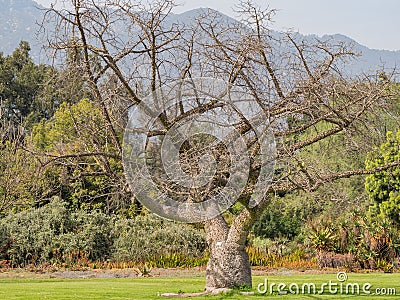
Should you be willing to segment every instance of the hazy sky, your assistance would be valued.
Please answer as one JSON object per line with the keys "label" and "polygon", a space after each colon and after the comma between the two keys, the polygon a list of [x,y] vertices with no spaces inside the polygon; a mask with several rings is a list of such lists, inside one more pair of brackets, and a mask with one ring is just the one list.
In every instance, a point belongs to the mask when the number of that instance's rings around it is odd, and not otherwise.
{"label": "hazy sky", "polygon": [[[274,27],[277,29],[292,29],[300,32],[306,34],[314,33],[319,35],[340,33],[348,36],[354,39],[361,44],[365,45],[370,48],[394,50],[400,50],[400,0],[256,0],[255,2],[262,7],[269,7],[279,10],[274,18],[275,22]],[[236,1],[222,0],[177,0],[182,6],[176,8],[174,12],[179,13],[188,10],[200,7],[211,7],[235,18],[235,14],[232,9]],[[53,2],[52,0],[35,0],[39,3],[46,6]]]}

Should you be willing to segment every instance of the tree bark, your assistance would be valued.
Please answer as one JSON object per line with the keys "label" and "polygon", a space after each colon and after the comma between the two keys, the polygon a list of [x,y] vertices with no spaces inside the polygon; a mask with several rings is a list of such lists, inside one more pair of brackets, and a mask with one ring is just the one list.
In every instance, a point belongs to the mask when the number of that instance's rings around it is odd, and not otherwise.
{"label": "tree bark", "polygon": [[241,286],[245,285],[251,287],[252,285],[251,270],[248,256],[245,250],[245,245],[242,245],[231,243],[224,241],[220,241],[210,247],[210,258],[207,265],[206,274],[206,290],[210,291],[221,288],[233,288],[236,286]]}
{"label": "tree bark", "polygon": [[248,256],[245,250],[245,244],[246,240],[233,240],[229,237],[231,229],[221,215],[210,221],[206,222],[205,226],[206,236],[210,251],[210,257],[207,265],[206,274],[206,290],[211,291],[222,288],[232,288],[236,286],[241,286],[246,285],[252,287],[251,269]]}
{"label": "tree bark", "polygon": [[207,241],[210,251],[210,257],[207,265],[206,274],[206,290],[209,291],[222,288],[231,288],[244,285],[252,287],[252,283],[251,270],[249,258],[245,248],[248,234],[253,224],[259,217],[261,213],[269,202],[269,197],[265,197],[255,209],[244,208],[235,219],[230,227],[228,225],[225,220],[221,215],[214,219],[205,223],[205,229]]}

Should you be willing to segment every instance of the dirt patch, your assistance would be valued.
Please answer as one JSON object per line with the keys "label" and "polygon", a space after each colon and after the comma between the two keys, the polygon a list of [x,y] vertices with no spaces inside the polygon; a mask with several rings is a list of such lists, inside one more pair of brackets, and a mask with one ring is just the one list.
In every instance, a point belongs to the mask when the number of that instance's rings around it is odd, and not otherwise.
{"label": "dirt patch", "polygon": [[[72,270],[62,269],[50,271],[34,271],[23,269],[0,269],[0,278],[5,278],[46,279],[52,278],[61,279],[90,278],[135,278],[140,276],[140,272],[136,269],[132,268],[126,269],[98,269],[76,270]],[[167,269],[161,268],[152,268],[149,276],[158,277],[190,277],[197,276],[201,277],[205,276],[205,267],[198,267],[194,268],[171,268]]]}
{"label": "dirt patch", "polygon": [[[49,271],[34,271],[23,269],[0,269],[0,278],[6,278],[47,279],[51,278],[62,279],[89,278],[133,278],[140,277],[140,273],[137,269],[131,268],[125,269],[100,269],[72,270],[64,269]],[[162,268],[152,268],[149,277],[205,277],[206,272],[205,267],[197,267],[195,268],[170,268],[166,269]],[[252,267],[252,275],[255,276],[291,275],[306,274],[317,274],[334,273],[338,270],[331,270],[327,269],[323,270],[318,270],[314,269],[310,270],[295,270],[283,268],[279,269],[272,269],[264,267]]]}

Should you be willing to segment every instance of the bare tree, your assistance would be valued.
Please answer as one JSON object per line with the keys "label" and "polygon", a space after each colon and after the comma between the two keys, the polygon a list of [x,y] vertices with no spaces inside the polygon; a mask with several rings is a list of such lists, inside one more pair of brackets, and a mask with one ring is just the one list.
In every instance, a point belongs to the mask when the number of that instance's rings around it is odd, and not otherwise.
{"label": "bare tree", "polygon": [[[101,1],[73,0],[71,10],[59,10],[53,7],[48,12],[46,18],[55,22],[55,30],[50,37],[51,45],[55,50],[82,49],[84,66],[95,99],[102,108],[103,116],[113,134],[113,143],[122,151],[118,138],[119,126],[125,125],[129,108],[140,106],[155,118],[154,126],[147,131],[146,160],[154,184],[162,191],[179,202],[201,203],[226,188],[227,183],[235,174],[230,170],[234,158],[231,151],[206,134],[189,137],[182,136],[174,129],[183,119],[206,114],[223,117],[227,102],[221,100],[225,96],[223,88],[218,97],[207,96],[191,99],[189,104],[182,102],[182,95],[176,94],[176,103],[158,111],[151,111],[152,106],[164,107],[155,103],[146,103],[146,100],[161,101],[164,95],[158,94],[162,86],[180,79],[189,84],[195,82],[194,77],[211,77],[226,82],[228,86],[239,86],[252,100],[252,106],[262,112],[276,141],[276,169],[271,183],[255,207],[251,201],[265,161],[260,160],[260,135],[246,115],[239,113],[231,122],[247,146],[248,178],[237,197],[243,209],[230,225],[221,213],[203,222],[211,255],[207,268],[206,290],[245,284],[251,286],[251,271],[245,245],[249,231],[276,193],[298,190],[315,191],[322,185],[341,178],[372,173],[378,170],[329,170],[318,164],[318,159],[305,156],[307,148],[338,135],[344,135],[348,146],[365,150],[375,142],[374,119],[379,117],[381,109],[394,94],[388,82],[380,82],[376,76],[347,77],[341,70],[355,55],[347,45],[309,38],[302,39],[296,34],[270,32],[269,25],[273,11],[260,10],[250,2],[243,2],[237,7],[243,22],[228,22],[215,12],[206,10],[195,20],[181,24],[175,21],[171,12],[174,2],[166,0],[152,1],[146,4],[133,4],[129,1],[109,0]],[[204,153],[208,153],[216,170],[211,183],[202,188],[188,188],[170,179],[167,168],[159,164],[163,141],[172,131],[172,144],[179,144],[179,156],[174,168],[182,169],[182,176],[195,177],[202,172]],[[112,77],[112,87],[104,83]],[[397,162],[379,169],[398,166]],[[213,123],[218,125],[218,118],[213,118]],[[167,215],[161,208],[157,213]],[[120,123],[121,115],[125,121]],[[96,59],[100,64],[92,63]],[[118,111],[117,118],[113,111]]]}
{"label": "bare tree", "polygon": [[[377,77],[364,75],[352,78],[346,76],[343,70],[347,62],[357,57],[349,45],[324,40],[301,38],[295,34],[270,32],[269,27],[273,11],[262,11],[249,2],[243,1],[238,7],[243,27],[217,29],[218,20],[207,18],[202,19],[200,26],[213,42],[204,45],[205,54],[220,72],[221,76],[232,82],[246,86],[255,101],[268,117],[277,145],[277,171],[265,197],[256,207],[249,207],[248,200],[254,191],[253,187],[249,184],[239,199],[244,208],[229,227],[222,217],[206,223],[207,238],[211,249],[210,259],[207,270],[207,288],[230,286],[237,284],[251,284],[250,271],[244,248],[249,230],[271,200],[274,194],[300,190],[311,192],[316,191],[320,186],[342,178],[369,173],[371,171],[349,169],[331,170],[320,162],[334,149],[324,149],[319,158],[307,156],[307,149],[338,135],[344,135],[347,149],[363,152],[379,140],[375,125],[381,120],[379,115],[387,102],[396,93],[386,84],[380,84]],[[257,174],[260,164],[252,164],[250,172]],[[223,240],[222,246],[217,242]]]}

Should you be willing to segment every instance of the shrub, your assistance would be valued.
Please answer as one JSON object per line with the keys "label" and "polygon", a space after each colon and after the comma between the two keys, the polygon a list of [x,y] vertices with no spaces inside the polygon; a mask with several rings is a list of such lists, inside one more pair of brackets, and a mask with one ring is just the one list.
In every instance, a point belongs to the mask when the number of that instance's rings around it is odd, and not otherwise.
{"label": "shrub", "polygon": [[67,208],[67,204],[56,197],[50,203],[40,208],[27,210],[22,212],[10,215],[0,221],[0,234],[6,237],[2,245],[3,250],[2,258],[10,260],[14,266],[24,266],[28,264],[36,264],[49,261],[62,262],[73,260],[77,256],[84,256],[91,259],[105,259],[110,253],[111,247],[113,240],[111,234],[113,226],[111,218],[99,212],[86,212],[82,211],[74,213],[70,213]]}
{"label": "shrub", "polygon": [[55,238],[53,243],[54,251],[61,261],[73,262],[81,258],[86,258],[90,260],[104,260],[111,256],[112,246],[115,238],[113,232],[115,219],[98,211],[92,211],[88,212],[84,211],[78,211],[70,214],[69,224],[70,226],[68,232],[59,235]]}
{"label": "shrub", "polygon": [[300,233],[302,224],[297,215],[298,213],[295,209],[291,208],[283,208],[279,206],[275,207],[271,205],[263,213],[258,221],[254,225],[252,231],[255,236],[274,239],[284,237],[288,239],[292,239]]}
{"label": "shrub", "polygon": [[[398,166],[395,166],[389,169],[380,171],[366,177],[365,186],[367,192],[371,200],[375,201],[375,205],[371,208],[371,212],[388,218],[398,226],[400,225],[400,170]],[[400,130],[396,133],[389,131],[385,142],[377,149],[374,152],[370,153],[366,161],[366,168],[367,170],[379,167],[394,162],[399,161],[400,157]]]}
{"label": "shrub", "polygon": [[169,255],[178,253],[191,257],[198,257],[202,256],[206,247],[206,242],[203,234],[189,225],[167,221],[152,214],[148,214],[143,216],[138,216],[134,219],[119,220],[115,227],[116,233],[118,236],[114,244],[113,258],[118,261],[129,261],[144,262],[161,255]]}
{"label": "shrub", "polygon": [[1,220],[1,226],[8,234],[8,242],[7,251],[5,254],[6,258],[11,260],[14,265],[25,265],[32,262],[46,261],[51,257],[52,249],[52,242],[55,236],[64,232],[66,229],[68,221],[68,212],[63,202],[56,199],[49,204],[38,209],[32,209],[20,212],[21,213],[12,214]]}
{"label": "shrub", "polygon": [[400,246],[400,232],[387,218],[380,216],[361,216],[353,215],[350,222],[340,220],[329,225],[324,224],[312,225],[311,232],[309,238],[314,249],[318,251],[317,259],[318,263],[321,267],[330,267],[347,266],[351,268],[376,269],[381,269],[387,271],[394,267],[394,262],[399,254]]}
{"label": "shrub", "polygon": [[207,258],[205,251],[206,245],[204,234],[189,225],[170,222],[150,214],[142,216],[138,216],[134,219],[118,219],[98,211],[86,211],[80,210],[73,212],[68,210],[67,203],[55,197],[50,203],[42,207],[12,214],[0,220],[0,260],[10,261],[13,266],[25,266],[29,264],[37,265],[50,262],[69,266],[78,265],[84,265],[88,266],[91,261],[99,263],[109,260],[116,262],[130,262],[141,263],[148,262],[155,266],[173,267],[178,266],[193,266],[204,265]]}

